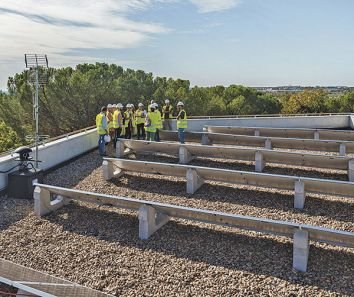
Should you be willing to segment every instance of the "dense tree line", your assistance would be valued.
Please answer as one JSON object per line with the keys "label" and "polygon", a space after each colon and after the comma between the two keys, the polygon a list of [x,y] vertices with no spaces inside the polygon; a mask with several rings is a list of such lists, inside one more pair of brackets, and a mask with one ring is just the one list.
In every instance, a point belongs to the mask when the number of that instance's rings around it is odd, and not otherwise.
{"label": "dense tree line", "polygon": [[[354,108],[354,92],[335,96],[331,96],[322,89],[308,90],[300,93],[279,95],[259,92],[255,89],[238,85],[205,87],[191,87],[188,80],[177,79],[162,77],[154,77],[152,73],[147,73],[141,70],[124,69],[116,64],[95,63],[97,64],[81,64],[73,68],[69,67],[57,69],[52,68],[48,70],[48,85],[40,91],[40,124],[41,133],[53,136],[94,125],[94,119],[101,106],[111,103],[133,103],[136,107],[139,102],[143,102],[146,106],[151,99],[162,105],[165,99],[169,99],[174,106],[179,101],[184,101],[188,115],[235,115],[258,114],[297,113],[337,112],[352,112]],[[12,148],[25,141],[25,135],[32,131],[33,119],[32,103],[33,93],[33,87],[28,82],[28,70],[9,78],[8,83],[8,94],[0,93],[0,151]]]}

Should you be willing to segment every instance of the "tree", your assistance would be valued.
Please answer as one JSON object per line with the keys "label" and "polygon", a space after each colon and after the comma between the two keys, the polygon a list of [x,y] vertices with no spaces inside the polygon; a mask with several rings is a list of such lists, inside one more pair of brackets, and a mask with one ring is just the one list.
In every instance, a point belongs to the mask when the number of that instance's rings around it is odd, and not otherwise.
{"label": "tree", "polygon": [[284,103],[283,110],[284,113],[292,114],[297,113],[319,113],[328,112],[326,102],[328,99],[328,94],[322,89],[317,89],[313,90],[307,89],[302,92],[291,95],[288,101]]}

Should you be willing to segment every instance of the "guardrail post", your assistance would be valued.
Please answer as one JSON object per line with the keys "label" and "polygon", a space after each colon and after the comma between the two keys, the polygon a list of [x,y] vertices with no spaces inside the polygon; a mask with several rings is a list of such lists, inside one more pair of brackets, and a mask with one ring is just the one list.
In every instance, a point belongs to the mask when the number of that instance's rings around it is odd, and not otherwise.
{"label": "guardrail post", "polygon": [[354,159],[350,159],[348,163],[348,179],[350,182],[354,182]]}
{"label": "guardrail post", "polygon": [[193,194],[203,185],[204,181],[205,180],[200,177],[199,177],[196,170],[194,169],[188,169],[186,174],[187,184],[187,193],[189,194]]}
{"label": "guardrail post", "polygon": [[299,209],[303,209],[304,208],[305,198],[305,191],[304,182],[300,180],[299,180],[295,182],[295,186],[294,203],[294,207]]}
{"label": "guardrail post", "polygon": [[169,221],[170,217],[164,214],[157,212],[156,209],[148,205],[144,205],[146,204],[140,206],[139,211],[139,238],[143,240],[147,240],[150,236]]}
{"label": "guardrail post", "polygon": [[319,140],[320,138],[320,136],[319,131],[315,131],[314,134],[314,138],[315,140]]}
{"label": "guardrail post", "polygon": [[265,166],[265,162],[264,157],[262,152],[258,151],[256,151],[255,156],[255,171],[258,172],[262,172]]}
{"label": "guardrail post", "polygon": [[272,146],[271,139],[267,138],[265,141],[265,149],[272,150]]}
{"label": "guardrail post", "polygon": [[339,155],[344,156],[346,155],[346,145],[343,143],[341,143],[339,147]]}
{"label": "guardrail post", "polygon": [[179,163],[184,164],[188,164],[192,159],[193,161],[194,157],[188,150],[185,146],[181,145],[180,144],[179,151]]}
{"label": "guardrail post", "polygon": [[124,156],[124,152],[125,148],[123,141],[122,141],[118,139],[117,144],[116,142],[115,156],[118,158],[122,158]]}
{"label": "guardrail post", "polygon": [[58,209],[67,204],[70,200],[65,198],[61,196],[58,196],[55,200],[51,201],[50,193],[49,191],[38,186],[36,186],[33,196],[34,198],[34,212],[36,216],[40,217],[50,213]]}
{"label": "guardrail post", "polygon": [[306,272],[307,268],[308,259],[309,253],[309,243],[308,232],[301,229],[299,229],[294,232],[293,243],[293,268],[297,270],[302,272]]}
{"label": "guardrail post", "polygon": [[260,132],[257,128],[254,132],[254,136],[260,136]]}
{"label": "guardrail post", "polygon": [[113,163],[109,161],[104,160],[102,165],[103,173],[103,177],[105,181],[107,181],[114,177],[114,172]]}
{"label": "guardrail post", "polygon": [[211,139],[209,138],[207,134],[203,133],[201,143],[203,145],[211,145],[212,143]]}

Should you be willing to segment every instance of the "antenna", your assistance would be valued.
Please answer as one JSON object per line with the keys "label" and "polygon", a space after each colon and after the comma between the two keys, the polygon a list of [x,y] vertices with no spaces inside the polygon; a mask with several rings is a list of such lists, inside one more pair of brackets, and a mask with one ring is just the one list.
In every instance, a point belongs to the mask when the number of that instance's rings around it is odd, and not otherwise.
{"label": "antenna", "polygon": [[40,141],[50,137],[47,135],[39,135],[39,90],[40,86],[45,86],[47,83],[47,77],[44,71],[40,71],[40,69],[48,69],[48,60],[46,54],[25,54],[25,60],[26,68],[30,69],[30,74],[29,80],[35,87],[35,93],[33,105],[34,112],[35,128],[35,134],[25,137],[30,140],[34,139],[35,143],[35,166],[38,170],[38,146]]}

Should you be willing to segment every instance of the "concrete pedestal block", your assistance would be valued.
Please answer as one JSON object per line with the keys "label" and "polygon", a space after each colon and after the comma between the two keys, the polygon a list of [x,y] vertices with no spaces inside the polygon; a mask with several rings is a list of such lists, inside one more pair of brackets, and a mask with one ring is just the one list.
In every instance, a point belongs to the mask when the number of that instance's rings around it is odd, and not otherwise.
{"label": "concrete pedestal block", "polygon": [[300,229],[295,231],[293,241],[293,268],[297,270],[302,272],[306,272],[307,270],[308,259],[309,253],[309,239],[308,232]]}
{"label": "concrete pedestal block", "polygon": [[103,177],[105,181],[107,181],[114,177],[114,170],[113,163],[108,161],[104,160],[102,165],[103,173]]}
{"label": "concrete pedestal block", "polygon": [[116,142],[115,156],[118,158],[122,158],[124,156],[124,152],[125,148],[124,143],[118,139],[117,144]]}
{"label": "concrete pedestal block", "polygon": [[341,143],[339,149],[339,155],[344,156],[346,155],[346,145],[343,143]]}
{"label": "concrete pedestal block", "polygon": [[146,240],[155,232],[164,225],[170,220],[170,217],[164,214],[158,213],[155,208],[152,207],[147,205],[142,205],[139,209],[139,238],[145,240]]}
{"label": "concrete pedestal block", "polygon": [[259,130],[255,130],[254,135],[255,136],[260,136],[260,131]]}
{"label": "concrete pedestal block", "polygon": [[348,179],[350,182],[354,182],[354,159],[350,159],[352,160],[349,160],[348,165]]}
{"label": "concrete pedestal block", "polygon": [[197,171],[193,169],[188,169],[186,174],[187,184],[187,193],[189,194],[193,194],[203,185],[204,181],[204,179],[198,176]]}
{"label": "concrete pedestal block", "polygon": [[204,145],[210,145],[212,144],[212,140],[208,137],[208,135],[204,133],[202,136],[201,144]]}
{"label": "concrete pedestal block", "polygon": [[265,166],[265,162],[264,157],[262,152],[258,151],[257,151],[255,155],[255,171],[258,172],[262,172]]}
{"label": "concrete pedestal block", "polygon": [[267,149],[272,150],[272,146],[271,139],[266,139],[265,142],[265,149]]}
{"label": "concrete pedestal block", "polygon": [[50,193],[48,190],[38,187],[36,187],[34,191],[34,212],[36,216],[40,217],[50,213],[62,207],[70,202],[70,199],[67,199],[61,196],[57,196],[56,200],[51,201],[51,198]]}
{"label": "concrete pedestal block", "polygon": [[194,159],[194,156],[189,152],[185,146],[181,145],[179,148],[179,163],[182,164],[187,164],[192,160]]}
{"label": "concrete pedestal block", "polygon": [[294,203],[294,207],[299,209],[303,209],[304,208],[305,198],[305,189],[304,182],[303,182],[299,180],[295,182],[295,186]]}
{"label": "concrete pedestal block", "polygon": [[314,138],[315,140],[319,140],[320,139],[320,135],[318,131],[315,131],[314,134]]}

